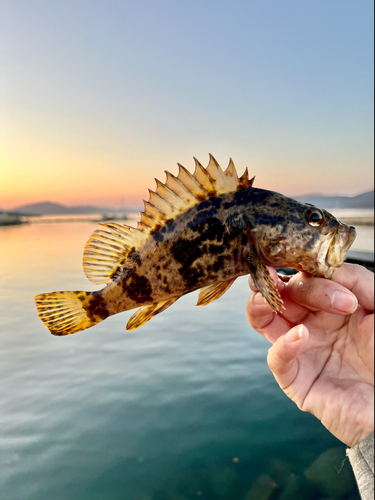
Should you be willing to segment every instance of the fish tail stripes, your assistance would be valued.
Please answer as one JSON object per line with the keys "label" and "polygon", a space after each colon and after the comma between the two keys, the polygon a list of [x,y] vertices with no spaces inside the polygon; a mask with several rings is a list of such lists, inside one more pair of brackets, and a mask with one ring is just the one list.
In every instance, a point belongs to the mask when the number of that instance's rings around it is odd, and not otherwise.
{"label": "fish tail stripes", "polygon": [[66,291],[64,292],[57,292],[41,294],[35,297],[35,301],[39,318],[40,318],[53,335],[59,336],[63,336],[75,333],[88,328],[96,324],[109,315],[103,313],[102,308],[95,313],[95,303],[97,300],[93,293],[78,291]]}

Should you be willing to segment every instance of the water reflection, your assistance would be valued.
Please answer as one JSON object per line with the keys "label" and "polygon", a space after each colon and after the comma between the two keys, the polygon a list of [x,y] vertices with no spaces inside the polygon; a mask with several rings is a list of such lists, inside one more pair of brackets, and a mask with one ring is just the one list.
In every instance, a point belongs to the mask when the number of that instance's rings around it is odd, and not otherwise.
{"label": "water reflection", "polygon": [[[84,245],[97,224],[89,222],[40,224],[0,228],[0,324],[1,328],[0,405],[0,497],[9,500],[80,499],[179,500],[196,498],[242,500],[328,498],[324,485],[331,481],[334,467],[340,467],[346,449],[310,415],[302,413],[281,393],[265,363],[268,343],[248,327],[243,311],[249,292],[246,278],[238,280],[222,299],[204,308],[194,308],[196,293],[185,297],[139,330],[125,333],[125,325],[131,313],[119,314],[89,330],[69,337],[57,338],[50,335],[36,315],[33,298],[39,292],[68,289],[98,289],[84,277],[81,262]],[[334,497],[358,499],[350,467],[347,463],[338,478],[347,486]],[[318,460],[323,461],[327,474],[318,472],[319,481],[311,465]],[[338,451],[326,456],[322,454],[338,447]]]}

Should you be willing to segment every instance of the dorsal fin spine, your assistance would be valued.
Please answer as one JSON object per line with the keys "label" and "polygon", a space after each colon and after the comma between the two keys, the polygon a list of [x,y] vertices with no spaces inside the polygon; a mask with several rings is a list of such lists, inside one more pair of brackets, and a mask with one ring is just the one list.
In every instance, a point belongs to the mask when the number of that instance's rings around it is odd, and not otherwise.
{"label": "dorsal fin spine", "polygon": [[217,190],[215,189],[214,180],[211,176],[209,172],[204,168],[198,160],[194,156],[195,166],[194,178],[203,186],[209,197],[215,196],[217,194]]}
{"label": "dorsal fin spine", "polygon": [[191,174],[187,169],[180,164],[178,164],[179,168],[179,173],[178,177],[182,183],[186,185],[196,198],[198,200],[206,199],[208,195],[206,190],[198,180],[198,179]]}
{"label": "dorsal fin spine", "polygon": [[210,161],[208,166],[206,170],[207,170],[215,182],[215,187],[218,194],[221,194],[226,192],[226,188],[227,188],[225,177],[223,172],[215,158],[210,154]]}
{"label": "dorsal fin spine", "polygon": [[137,229],[141,230],[140,231],[145,233],[148,234],[151,232],[152,228],[150,226],[139,221],[137,223]]}
{"label": "dorsal fin spine", "polygon": [[153,228],[155,224],[157,224],[158,221],[149,215],[144,212],[141,212],[141,222],[145,225],[150,226],[148,227]]}
{"label": "dorsal fin spine", "polygon": [[230,158],[227,169],[224,171],[224,175],[225,175],[230,172],[231,174],[234,173],[236,177],[238,182],[238,176],[236,168],[233,162],[232,158]]}
{"label": "dorsal fin spine", "polygon": [[157,193],[149,189],[150,197],[149,202],[158,209],[162,211],[165,215],[167,217],[175,212],[175,209],[173,205],[168,201],[163,198]]}
{"label": "dorsal fin spine", "polygon": [[195,199],[191,192],[187,188],[179,179],[172,174],[166,171],[167,178],[166,185],[168,187],[186,203],[187,207],[191,206]]}
{"label": "dorsal fin spine", "polygon": [[249,179],[247,166],[245,170],[245,171],[239,180],[239,188],[243,189],[247,189],[249,186]]}
{"label": "dorsal fin spine", "polygon": [[187,206],[183,199],[177,195],[177,194],[164,184],[162,183],[157,179],[155,179],[157,187],[156,192],[160,196],[164,199],[168,201],[175,207],[180,210],[183,210]]}
{"label": "dorsal fin spine", "polygon": [[149,215],[150,215],[157,220],[163,222],[167,220],[167,217],[165,213],[161,210],[153,205],[152,203],[144,201],[145,208],[144,212]]}
{"label": "dorsal fin spine", "polygon": [[237,172],[233,162],[231,158],[230,160],[227,168],[224,172],[225,181],[227,185],[228,188],[234,191],[238,189],[238,187],[239,181]]}

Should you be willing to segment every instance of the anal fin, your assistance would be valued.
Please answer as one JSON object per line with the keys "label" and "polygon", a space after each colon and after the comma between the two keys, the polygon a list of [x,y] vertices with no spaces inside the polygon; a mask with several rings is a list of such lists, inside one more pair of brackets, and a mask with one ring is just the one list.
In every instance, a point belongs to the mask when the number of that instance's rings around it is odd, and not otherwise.
{"label": "anal fin", "polygon": [[198,300],[196,306],[202,306],[207,305],[212,302],[220,298],[232,285],[236,279],[236,277],[227,281],[219,282],[205,287],[200,290]]}
{"label": "anal fin", "polygon": [[176,297],[163,301],[158,302],[160,303],[142,306],[136,313],[132,315],[127,324],[126,329],[129,331],[137,329],[148,321],[153,317],[162,312],[172,305],[180,297]]}

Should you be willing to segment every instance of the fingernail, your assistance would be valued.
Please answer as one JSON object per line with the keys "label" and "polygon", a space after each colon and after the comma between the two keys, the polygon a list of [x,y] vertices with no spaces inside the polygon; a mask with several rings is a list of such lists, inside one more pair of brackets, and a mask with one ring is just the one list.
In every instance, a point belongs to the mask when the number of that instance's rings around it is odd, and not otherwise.
{"label": "fingernail", "polygon": [[257,305],[265,305],[267,302],[265,298],[264,298],[260,292],[256,292],[254,296],[254,303]]}
{"label": "fingernail", "polygon": [[358,302],[355,296],[351,294],[344,292],[339,291],[335,291],[332,296],[331,300],[331,304],[332,308],[342,312],[349,313],[353,313],[357,308]]}
{"label": "fingernail", "polygon": [[303,326],[302,324],[301,324],[286,333],[284,338],[285,342],[290,343],[296,342],[302,338]]}

